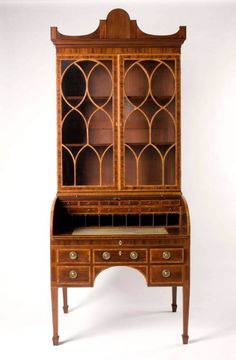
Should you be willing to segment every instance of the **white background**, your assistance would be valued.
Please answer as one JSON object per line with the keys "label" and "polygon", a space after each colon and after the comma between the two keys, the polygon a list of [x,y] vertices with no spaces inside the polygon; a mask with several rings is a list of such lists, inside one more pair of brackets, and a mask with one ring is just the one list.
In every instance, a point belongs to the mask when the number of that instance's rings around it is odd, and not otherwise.
{"label": "white background", "polygon": [[[205,1],[194,2],[162,1],[70,1],[0,1],[0,123],[0,219],[1,223],[0,280],[0,359],[41,359],[46,356],[51,359],[79,358],[84,359],[188,359],[235,359],[236,323],[236,259],[236,209],[236,166],[235,162],[236,114],[236,3]],[[60,306],[60,338],[64,345],[54,348],[51,343],[52,335],[49,272],[49,220],[51,203],[56,192],[56,107],[55,50],[49,36],[49,26],[56,26],[65,34],[87,34],[97,29],[98,20],[106,18],[108,12],[114,7],[121,7],[128,11],[132,19],[137,19],[140,28],[147,33],[160,34],[169,34],[177,31],[179,25],[187,25],[187,39],[182,48],[182,188],[190,207],[192,226],[192,283],[190,321],[190,343],[186,346],[181,345],[182,323],[182,299],[180,290],[178,298],[179,308],[176,314],[170,313],[171,293],[169,288],[147,288],[143,278],[139,273],[127,268],[112,268],[99,275],[93,289],[69,289],[69,304],[72,312],[63,316]]]}

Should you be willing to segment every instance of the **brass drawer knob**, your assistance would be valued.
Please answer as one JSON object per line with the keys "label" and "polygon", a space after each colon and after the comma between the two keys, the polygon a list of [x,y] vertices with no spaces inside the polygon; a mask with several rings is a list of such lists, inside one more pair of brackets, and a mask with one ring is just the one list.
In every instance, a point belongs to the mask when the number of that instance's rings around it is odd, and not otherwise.
{"label": "brass drawer knob", "polygon": [[69,273],[69,278],[72,279],[76,279],[78,275],[76,271],[75,270],[71,270]]}
{"label": "brass drawer knob", "polygon": [[102,253],[102,257],[104,260],[108,260],[112,257],[111,256],[110,252],[106,251]]}
{"label": "brass drawer knob", "polygon": [[79,257],[78,256],[77,252],[73,251],[70,251],[69,253],[69,257],[71,260],[75,260]]}
{"label": "brass drawer knob", "polygon": [[165,269],[163,270],[162,271],[162,275],[165,279],[166,278],[170,277],[171,273],[170,270],[166,269]]}
{"label": "brass drawer knob", "polygon": [[171,252],[169,251],[163,251],[162,254],[162,258],[166,260],[169,260],[171,257]]}
{"label": "brass drawer knob", "polygon": [[138,258],[138,252],[134,251],[131,251],[130,254],[130,259],[135,260]]}

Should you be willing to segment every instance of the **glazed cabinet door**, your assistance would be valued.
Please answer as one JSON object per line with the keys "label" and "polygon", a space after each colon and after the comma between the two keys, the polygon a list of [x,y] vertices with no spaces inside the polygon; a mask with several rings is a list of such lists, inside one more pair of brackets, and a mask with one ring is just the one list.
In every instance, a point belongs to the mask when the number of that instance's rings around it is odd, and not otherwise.
{"label": "glazed cabinet door", "polygon": [[115,110],[117,95],[115,91],[117,68],[116,56],[98,56],[68,57],[58,59],[58,143],[58,180],[59,190],[68,191],[79,189],[81,191],[112,189],[117,189],[117,123]]}
{"label": "glazed cabinet door", "polygon": [[147,56],[124,55],[120,57],[120,68],[121,86],[120,90],[121,108],[121,181],[123,189],[142,190],[146,189],[163,191],[168,190],[175,190],[180,188],[180,175],[179,171],[180,157],[179,140],[180,136],[179,119],[180,112],[179,105],[179,57]]}

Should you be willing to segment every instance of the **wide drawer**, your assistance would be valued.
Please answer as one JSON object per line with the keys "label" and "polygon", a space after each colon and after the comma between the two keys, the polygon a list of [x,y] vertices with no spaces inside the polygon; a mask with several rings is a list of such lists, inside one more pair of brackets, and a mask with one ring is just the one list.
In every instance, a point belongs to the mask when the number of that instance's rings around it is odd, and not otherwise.
{"label": "wide drawer", "polygon": [[98,249],[93,251],[93,259],[94,263],[121,263],[125,262],[130,263],[136,263],[143,262],[141,263],[147,262],[147,250],[145,249],[127,249],[123,250],[113,249]]}
{"label": "wide drawer", "polygon": [[154,265],[150,266],[150,285],[178,284],[182,284],[183,282],[183,267],[179,265],[170,265],[166,264],[168,265]]}
{"label": "wide drawer", "polygon": [[69,248],[65,249],[59,249],[57,253],[57,263],[62,264],[68,263],[70,264],[79,263],[81,264],[86,263],[90,263],[90,250],[73,248],[67,249]]}
{"label": "wide drawer", "polygon": [[83,285],[85,286],[90,284],[91,276],[90,271],[90,267],[88,266],[58,266],[57,269],[57,282],[60,284],[66,284],[71,285],[69,284]]}
{"label": "wide drawer", "polygon": [[159,249],[150,249],[150,262],[153,263],[183,263],[184,261],[184,249],[180,248],[163,248]]}

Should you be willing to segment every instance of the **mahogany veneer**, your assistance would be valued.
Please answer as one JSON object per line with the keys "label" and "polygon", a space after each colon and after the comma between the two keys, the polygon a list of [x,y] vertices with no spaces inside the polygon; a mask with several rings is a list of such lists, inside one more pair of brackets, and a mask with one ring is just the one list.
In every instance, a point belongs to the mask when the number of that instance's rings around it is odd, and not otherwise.
{"label": "mahogany veneer", "polygon": [[180,133],[180,59],[181,46],[186,39],[186,29],[183,25],[175,34],[163,36],[145,34],[123,9],[115,9],[109,13],[106,20],[101,20],[98,28],[94,33],[82,36],[69,36],[59,33],[56,27],[51,27],[51,38],[56,48],[57,62],[57,133],[58,189],[51,213],[51,285],[53,328],[53,344],[58,346],[58,287],[63,289],[64,313],[68,312],[67,287],[93,286],[96,276],[105,269],[119,265],[129,266],[139,271],[145,278],[148,286],[170,286],[172,290],[172,312],[176,311],[177,286],[183,287],[183,344],[188,343],[188,329],[190,274],[190,220],[187,204],[181,192]]}

